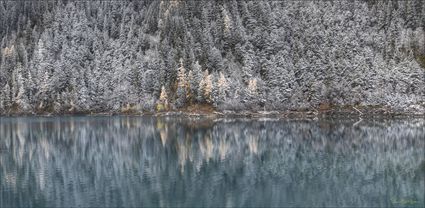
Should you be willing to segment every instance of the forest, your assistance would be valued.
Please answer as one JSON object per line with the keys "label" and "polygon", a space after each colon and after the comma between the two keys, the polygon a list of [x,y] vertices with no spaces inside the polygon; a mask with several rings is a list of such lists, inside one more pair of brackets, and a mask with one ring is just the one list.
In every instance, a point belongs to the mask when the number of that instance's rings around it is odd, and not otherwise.
{"label": "forest", "polygon": [[425,4],[423,0],[398,0],[302,1],[202,0],[88,1],[45,0],[41,1],[0,1],[0,115],[55,113],[92,113],[149,112],[178,110],[194,106],[208,106],[218,111],[270,111],[316,109],[322,105],[345,106],[385,106],[401,112],[425,113]]}

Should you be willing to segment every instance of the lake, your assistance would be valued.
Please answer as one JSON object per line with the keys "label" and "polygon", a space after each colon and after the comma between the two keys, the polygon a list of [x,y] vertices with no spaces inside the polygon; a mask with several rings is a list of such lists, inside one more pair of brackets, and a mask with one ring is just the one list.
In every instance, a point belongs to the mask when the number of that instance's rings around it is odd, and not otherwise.
{"label": "lake", "polygon": [[234,206],[239,207],[321,207],[325,206],[340,207],[381,207],[396,206],[423,207],[425,191],[425,123],[424,119],[359,120],[355,119],[219,119],[141,116],[82,117],[0,117],[0,207],[73,207],[78,206],[105,207],[176,206],[191,207],[195,206],[212,207]]}

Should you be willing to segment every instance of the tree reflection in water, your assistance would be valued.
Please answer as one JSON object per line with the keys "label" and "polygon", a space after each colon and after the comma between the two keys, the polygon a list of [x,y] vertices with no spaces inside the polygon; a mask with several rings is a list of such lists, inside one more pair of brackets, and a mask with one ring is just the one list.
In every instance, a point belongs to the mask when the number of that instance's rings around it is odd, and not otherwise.
{"label": "tree reflection in water", "polygon": [[0,118],[0,207],[21,206],[205,206],[405,206],[424,206],[425,181],[424,136],[424,120],[389,120],[356,122],[352,120],[264,120],[225,119],[217,120],[168,117],[59,117],[55,118]]}

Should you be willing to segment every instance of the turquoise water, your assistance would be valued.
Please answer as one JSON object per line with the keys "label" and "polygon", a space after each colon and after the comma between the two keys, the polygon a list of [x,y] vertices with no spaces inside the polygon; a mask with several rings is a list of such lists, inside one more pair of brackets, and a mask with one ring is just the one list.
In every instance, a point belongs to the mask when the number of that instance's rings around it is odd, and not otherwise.
{"label": "turquoise water", "polygon": [[184,206],[221,207],[225,206],[242,207],[321,207],[325,206],[340,207],[373,207],[404,206],[423,207],[425,190],[425,138],[424,120],[283,120],[261,119],[189,119],[174,117],[118,117],[36,117],[0,118],[0,207],[97,207]]}

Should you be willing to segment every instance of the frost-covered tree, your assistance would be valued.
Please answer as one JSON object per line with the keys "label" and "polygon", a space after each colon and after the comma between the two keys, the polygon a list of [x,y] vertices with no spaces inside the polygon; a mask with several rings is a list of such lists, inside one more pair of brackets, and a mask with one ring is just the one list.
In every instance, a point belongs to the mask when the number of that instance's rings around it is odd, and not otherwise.
{"label": "frost-covered tree", "polygon": [[201,93],[199,96],[198,100],[201,100],[201,102],[212,103],[213,101],[212,93],[213,91],[212,75],[208,73],[208,69],[203,72],[203,76],[202,79],[199,84],[199,88],[201,92]]}
{"label": "frost-covered tree", "polygon": [[169,100],[166,90],[164,86],[162,86],[161,89],[161,91],[157,106],[157,111],[159,111],[168,110],[169,108]]}
{"label": "frost-covered tree", "polygon": [[197,103],[198,102],[202,102],[201,96],[202,92],[200,87],[200,83],[203,77],[202,70],[200,65],[198,61],[196,61],[192,66],[192,74],[191,79],[189,79],[190,86],[190,90],[192,95],[192,97],[196,98]]}
{"label": "frost-covered tree", "polygon": [[[45,113],[50,112],[107,112],[138,108],[148,111],[154,111],[163,86],[169,95],[167,103],[178,108],[198,104],[205,104],[225,110],[240,110],[317,108],[321,105],[374,105],[391,107],[403,110],[414,109],[424,109],[423,92],[425,57],[425,5],[421,0],[367,1],[281,1],[259,2],[245,0],[217,1],[124,1],[118,3],[103,1],[48,1],[41,3],[36,1],[0,3],[0,84],[1,112]],[[227,86],[223,90],[224,79]]]}
{"label": "frost-covered tree", "polygon": [[219,78],[217,82],[218,94],[218,102],[221,103],[226,101],[229,89],[229,84],[226,78],[223,73],[220,72],[219,74]]}
{"label": "frost-covered tree", "polygon": [[8,112],[11,110],[12,105],[11,92],[10,87],[8,83],[6,83],[2,90],[2,95],[1,106],[3,107],[3,111]]}
{"label": "frost-covered tree", "polygon": [[17,105],[20,110],[21,108],[24,112],[25,111],[29,110],[30,106],[29,105],[29,101],[26,88],[26,84],[27,80],[24,78],[22,65],[19,62],[18,64],[14,74],[15,79],[13,83],[14,87],[17,91],[13,93],[13,96],[12,101]]}
{"label": "frost-covered tree", "polygon": [[176,103],[177,107],[182,107],[186,104],[188,96],[189,84],[188,80],[187,82],[187,77],[186,72],[183,61],[183,59],[180,59],[180,67],[178,68],[177,77],[177,98]]}

